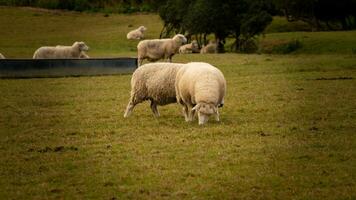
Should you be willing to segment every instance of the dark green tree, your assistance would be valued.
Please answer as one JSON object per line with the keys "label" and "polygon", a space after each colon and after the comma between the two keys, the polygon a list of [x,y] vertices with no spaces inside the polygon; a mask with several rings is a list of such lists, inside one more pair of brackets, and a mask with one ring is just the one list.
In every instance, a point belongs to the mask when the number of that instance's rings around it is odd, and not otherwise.
{"label": "dark green tree", "polygon": [[262,33],[265,28],[272,20],[269,10],[270,3],[266,0],[193,0],[189,1],[185,0],[168,0],[166,4],[161,8],[159,13],[164,23],[164,27],[161,36],[167,36],[174,33],[180,32],[189,36],[194,35],[198,38],[203,38],[203,43],[206,43],[206,35],[213,34],[218,45],[218,51],[221,52],[224,50],[224,44],[227,37],[235,37],[234,49],[242,51],[245,49],[247,43],[256,35]]}
{"label": "dark green tree", "polygon": [[274,0],[276,6],[283,11],[286,17],[290,21],[301,20],[306,22],[310,24],[315,30],[319,30],[342,29],[346,30],[356,28],[356,0],[337,0],[339,1],[331,0]]}

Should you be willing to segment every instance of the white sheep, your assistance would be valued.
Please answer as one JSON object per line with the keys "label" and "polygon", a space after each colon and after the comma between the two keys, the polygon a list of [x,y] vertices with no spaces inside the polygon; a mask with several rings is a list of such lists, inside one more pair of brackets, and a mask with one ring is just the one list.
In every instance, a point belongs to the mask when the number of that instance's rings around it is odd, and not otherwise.
{"label": "white sheep", "polygon": [[5,58],[0,52],[0,59],[5,59]]}
{"label": "white sheep", "polygon": [[58,45],[54,47],[47,46],[45,47],[41,47],[34,52],[33,58],[35,59],[50,58],[54,59],[55,58],[80,58],[82,52],[84,51],[88,51],[89,47],[83,42],[76,42],[71,46],[64,46]]}
{"label": "white sheep", "polygon": [[157,109],[157,105],[164,105],[177,102],[176,101],[175,82],[176,72],[185,64],[161,62],[163,63],[150,63],[143,65],[135,70],[132,76],[131,83],[131,96],[124,115],[125,118],[129,116],[136,105],[146,100],[150,100],[151,104],[150,106],[153,113],[155,117],[159,117],[159,113]]}
{"label": "white sheep", "polygon": [[139,40],[144,38],[144,32],[148,29],[144,26],[140,26],[140,27],[134,30],[130,31],[127,35],[127,39],[135,40]]}
{"label": "white sheep", "polygon": [[[83,51],[81,52],[80,53],[79,58],[84,59],[90,58],[89,55],[88,55]],[[64,47],[66,46],[60,45],[55,46],[58,47]]]}
{"label": "white sheep", "polygon": [[200,51],[201,54],[213,53],[217,53],[217,45],[215,41],[208,41],[210,42],[206,45],[205,46],[203,45]]}
{"label": "white sheep", "polygon": [[137,44],[138,56],[138,65],[140,66],[142,63],[144,59],[146,59],[150,61],[156,61],[160,59],[167,58],[168,62],[171,62],[174,54],[178,53],[180,46],[187,42],[187,40],[185,36],[181,34],[176,34],[173,38],[167,39],[160,39],[146,40],[140,41],[138,45]]}
{"label": "white sheep", "polygon": [[198,113],[199,125],[201,125],[207,122],[210,115],[215,115],[216,121],[220,121],[219,116],[218,107],[222,106],[224,102],[224,98],[226,91],[226,81],[221,71],[215,67],[207,63],[197,62],[193,62],[187,64],[180,68],[177,74],[175,82],[176,93],[177,97],[177,102],[182,105],[183,109],[183,113],[186,121],[192,121],[196,112]]}
{"label": "white sheep", "polygon": [[189,44],[184,45],[179,48],[179,52],[180,54],[195,53],[199,52],[199,46],[196,40],[194,40]]}

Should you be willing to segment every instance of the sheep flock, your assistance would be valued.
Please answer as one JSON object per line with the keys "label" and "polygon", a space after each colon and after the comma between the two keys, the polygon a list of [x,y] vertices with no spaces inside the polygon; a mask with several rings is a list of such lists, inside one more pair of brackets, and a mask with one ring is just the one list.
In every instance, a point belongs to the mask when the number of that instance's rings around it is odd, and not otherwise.
{"label": "sheep flock", "polygon": [[[216,121],[220,121],[218,108],[223,106],[226,92],[226,81],[222,72],[216,67],[204,62],[172,63],[172,57],[178,53],[182,54],[193,53],[216,53],[216,43],[211,42],[200,49],[196,39],[187,45],[187,38],[181,34],[177,34],[171,38],[159,39],[144,39],[144,33],[147,29],[144,25],[126,34],[128,40],[140,40],[137,45],[137,55],[138,67],[132,75],[131,82],[131,89],[130,98],[124,114],[125,119],[131,115],[135,106],[147,100],[151,102],[150,107],[155,117],[161,116],[156,106],[163,106],[168,104],[177,103],[182,107],[182,112],[186,122],[191,122],[197,116],[199,125],[205,124],[208,120],[210,116],[214,116]],[[43,46],[37,49],[33,55],[33,59],[90,59],[86,52],[90,49],[84,42],[77,41],[70,46],[59,45],[53,46]],[[154,62],[161,59],[167,59],[167,62]],[[145,59],[152,63],[142,64]],[[0,60],[5,58],[0,52]]]}
{"label": "sheep flock", "polygon": [[158,62],[145,64],[136,69],[132,76],[131,83],[131,95],[125,112],[124,117],[129,117],[136,105],[146,100],[151,102],[150,106],[155,118],[160,115],[157,109],[158,104],[162,106],[173,103],[179,103],[183,109],[183,114],[187,122],[193,121],[196,113],[197,113],[199,126],[205,124],[208,120],[210,116],[215,116],[215,121],[220,121],[218,108],[223,106],[226,92],[226,81],[221,71],[217,68],[207,63],[199,62],[193,62],[185,64],[177,63]]}

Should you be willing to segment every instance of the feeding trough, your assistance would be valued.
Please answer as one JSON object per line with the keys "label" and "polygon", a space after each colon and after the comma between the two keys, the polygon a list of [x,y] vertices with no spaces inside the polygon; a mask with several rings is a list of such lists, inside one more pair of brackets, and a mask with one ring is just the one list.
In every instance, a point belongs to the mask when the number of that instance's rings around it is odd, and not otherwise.
{"label": "feeding trough", "polygon": [[46,77],[54,77],[77,76],[104,75],[124,74],[131,73],[137,68],[137,58],[90,58],[86,59],[0,59],[0,78],[23,78]]}

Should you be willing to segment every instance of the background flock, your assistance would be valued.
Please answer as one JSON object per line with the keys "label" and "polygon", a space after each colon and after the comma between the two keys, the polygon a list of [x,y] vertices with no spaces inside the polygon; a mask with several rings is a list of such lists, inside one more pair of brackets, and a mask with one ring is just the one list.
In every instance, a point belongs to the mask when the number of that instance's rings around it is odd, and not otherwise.
{"label": "background flock", "polygon": [[[221,71],[215,67],[207,63],[199,62],[193,62],[185,64],[179,63],[172,63],[172,58],[175,54],[179,53],[183,54],[188,53],[216,53],[216,44],[211,41],[200,49],[196,39],[187,45],[187,38],[181,34],[177,34],[171,38],[159,39],[145,39],[144,34],[147,29],[145,26],[141,26],[127,33],[127,39],[132,40],[143,40],[138,43],[137,48],[138,69],[133,74],[131,81],[131,96],[124,115],[125,118],[129,116],[136,105],[146,100],[150,100],[151,104],[150,107],[155,117],[159,116],[157,105],[165,105],[178,102],[182,107],[182,111],[186,122],[193,121],[195,116],[198,116],[199,125],[205,124],[211,115],[215,116],[216,121],[220,120],[218,108],[223,106],[226,89],[226,81]],[[34,52],[33,59],[51,59],[90,58],[86,52],[90,49],[83,41],[77,42],[70,46],[56,45],[58,46],[44,46],[39,48]],[[166,59],[168,63],[151,63],[143,65],[143,61],[155,62],[162,59]],[[5,58],[1,53],[0,58]]]}

